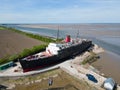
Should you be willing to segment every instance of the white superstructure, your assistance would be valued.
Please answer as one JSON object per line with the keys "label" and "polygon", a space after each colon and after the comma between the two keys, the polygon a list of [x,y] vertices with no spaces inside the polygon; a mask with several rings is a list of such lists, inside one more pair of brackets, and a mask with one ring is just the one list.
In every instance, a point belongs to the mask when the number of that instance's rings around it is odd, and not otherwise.
{"label": "white superstructure", "polygon": [[59,50],[61,49],[62,45],[62,44],[51,43],[47,46],[49,47],[46,47],[46,52],[54,55],[57,55]]}

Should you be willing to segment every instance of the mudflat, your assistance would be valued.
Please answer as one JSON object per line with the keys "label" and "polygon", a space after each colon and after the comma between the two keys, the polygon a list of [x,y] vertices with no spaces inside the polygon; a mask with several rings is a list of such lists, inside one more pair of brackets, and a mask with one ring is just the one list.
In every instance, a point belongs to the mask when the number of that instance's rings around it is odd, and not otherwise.
{"label": "mudflat", "polygon": [[99,36],[118,36],[119,38],[120,34],[119,27],[120,29],[119,25],[115,24],[117,25],[111,24],[113,25],[109,24],[31,24],[25,25],[26,24],[22,25],[17,25],[21,27],[32,28],[43,28],[55,30],[58,30],[58,26],[59,28],[59,30],[63,30],[67,30],[73,33],[77,33],[79,29],[79,33],[83,35],[92,36],[98,37]]}
{"label": "mudflat", "polygon": [[116,82],[120,84],[120,56],[108,51],[104,51],[106,52],[100,54],[100,59],[99,59],[95,62],[91,64],[102,73],[104,73],[106,77],[112,77]]}
{"label": "mudflat", "polygon": [[26,48],[32,48],[34,46],[42,44],[43,42],[37,40],[32,38],[30,38],[26,36],[9,30],[0,30],[0,58],[1,58],[11,55],[16,54],[20,52]]}

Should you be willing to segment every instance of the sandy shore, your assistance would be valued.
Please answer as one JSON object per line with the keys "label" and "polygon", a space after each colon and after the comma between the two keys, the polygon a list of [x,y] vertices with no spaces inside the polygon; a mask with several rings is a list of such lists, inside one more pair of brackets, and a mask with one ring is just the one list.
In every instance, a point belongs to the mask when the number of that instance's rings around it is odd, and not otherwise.
{"label": "sandy shore", "polygon": [[99,59],[95,62],[91,64],[100,71],[100,72],[105,74],[105,76],[110,77],[112,77],[116,82],[120,84],[120,69],[119,71],[120,67],[120,56],[117,55],[111,52],[107,51],[103,52],[105,53],[98,54],[100,55],[100,59]]}
{"label": "sandy shore", "polygon": [[12,32],[14,31],[6,30],[0,30],[0,58],[10,55],[16,54],[22,51],[23,49],[28,48],[32,48],[33,46],[40,45],[42,42],[39,41],[28,37],[24,35],[22,35],[18,33]]}
{"label": "sandy shore", "polygon": [[[58,30],[58,26],[59,28],[59,30],[66,30],[78,31],[79,29],[80,33],[84,34],[82,35],[87,35],[92,36],[90,35],[97,36],[102,36],[100,35],[105,36],[120,36],[120,32],[117,30],[110,30],[108,31],[107,29],[108,27],[111,28],[109,27],[113,28],[114,26],[113,27],[109,25],[101,25],[97,24],[99,25],[94,25],[92,26],[88,24],[89,25],[83,24],[30,24],[26,25],[19,25],[20,27],[35,28],[43,28],[55,30]],[[98,30],[98,28],[101,29],[105,29],[103,30]]]}

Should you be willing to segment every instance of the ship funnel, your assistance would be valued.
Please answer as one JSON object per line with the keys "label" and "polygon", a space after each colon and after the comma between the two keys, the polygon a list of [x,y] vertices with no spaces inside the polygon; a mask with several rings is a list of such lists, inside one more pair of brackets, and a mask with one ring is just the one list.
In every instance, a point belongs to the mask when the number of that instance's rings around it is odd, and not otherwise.
{"label": "ship funnel", "polygon": [[70,35],[67,35],[65,41],[67,43],[71,41]]}

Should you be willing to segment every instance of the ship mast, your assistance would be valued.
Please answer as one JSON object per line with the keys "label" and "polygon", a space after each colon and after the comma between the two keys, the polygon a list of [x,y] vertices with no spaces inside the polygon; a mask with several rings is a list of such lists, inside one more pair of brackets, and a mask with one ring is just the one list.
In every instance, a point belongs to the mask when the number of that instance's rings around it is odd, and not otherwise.
{"label": "ship mast", "polygon": [[76,36],[76,40],[79,36],[79,29]]}
{"label": "ship mast", "polygon": [[57,36],[57,41],[59,38],[59,25],[58,27]]}

